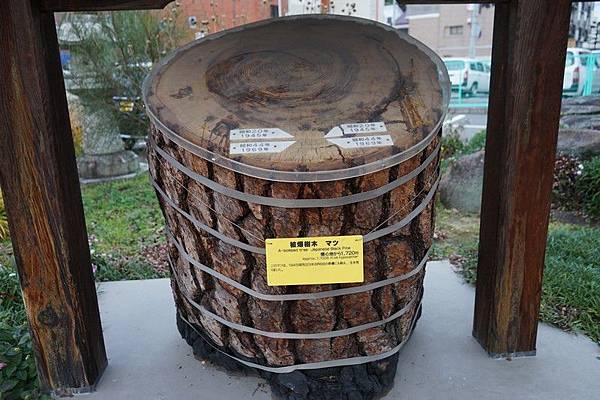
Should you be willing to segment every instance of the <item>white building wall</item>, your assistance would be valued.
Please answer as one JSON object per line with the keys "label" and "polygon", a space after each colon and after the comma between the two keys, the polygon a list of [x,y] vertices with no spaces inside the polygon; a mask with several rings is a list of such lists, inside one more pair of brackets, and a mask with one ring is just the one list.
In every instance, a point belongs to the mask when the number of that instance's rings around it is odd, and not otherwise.
{"label": "white building wall", "polygon": [[[472,5],[447,4],[415,10],[412,6],[408,8],[409,34],[422,42],[443,57],[464,57],[469,55],[471,29]],[[493,24],[494,8],[482,8],[476,19],[481,33],[474,42],[475,57],[486,59],[490,57],[492,45]]]}
{"label": "white building wall", "polygon": [[407,28],[406,20],[404,20],[406,27],[398,23],[402,18],[404,14],[402,10],[395,1],[393,3],[384,6],[384,15],[383,22],[396,28]]}
{"label": "white building wall", "polygon": [[[330,4],[329,14],[347,15],[374,20],[381,22],[385,22],[384,7],[384,0],[355,0],[351,1],[337,0],[339,1],[332,0]],[[322,6],[320,1],[294,0],[288,0],[288,15],[311,14],[322,13]]]}

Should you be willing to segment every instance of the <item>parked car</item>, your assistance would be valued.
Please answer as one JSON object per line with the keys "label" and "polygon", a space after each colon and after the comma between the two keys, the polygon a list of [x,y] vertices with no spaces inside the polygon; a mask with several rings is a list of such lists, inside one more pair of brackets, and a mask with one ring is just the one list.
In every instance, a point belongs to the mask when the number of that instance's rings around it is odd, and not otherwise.
{"label": "parked car", "polygon": [[591,93],[600,93],[600,50],[593,50],[590,54],[590,62],[591,66],[587,68],[591,68],[592,72],[592,86]]}
{"label": "parked car", "polygon": [[479,60],[467,58],[444,58],[444,62],[448,70],[452,87],[452,91],[461,93],[467,96],[474,96],[481,92],[489,93],[490,77],[490,70],[489,65]]}
{"label": "parked car", "polygon": [[568,48],[566,58],[563,85],[563,96],[578,96],[583,95],[588,72],[593,73],[593,65],[587,65],[591,54],[589,50],[578,48]]}

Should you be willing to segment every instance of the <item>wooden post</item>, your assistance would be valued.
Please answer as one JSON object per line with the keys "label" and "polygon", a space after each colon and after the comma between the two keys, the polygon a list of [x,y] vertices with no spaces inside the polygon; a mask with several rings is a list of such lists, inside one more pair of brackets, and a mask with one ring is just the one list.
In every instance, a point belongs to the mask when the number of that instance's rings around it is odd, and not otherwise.
{"label": "wooden post", "polygon": [[79,11],[101,11],[124,10],[161,9],[174,0],[39,0],[41,10],[50,12]]}
{"label": "wooden post", "polygon": [[497,4],[495,14],[490,103],[489,107],[480,235],[478,271],[473,335],[490,354],[496,356],[535,354],[537,329],[554,163],[561,103],[562,83],[571,8],[571,0],[514,0],[508,4]]}
{"label": "wooden post", "polygon": [[0,99],[0,180],[4,194],[15,255],[35,352],[38,372],[42,390],[62,395],[66,395],[91,389],[100,377],[107,364],[93,277],[65,93],[53,13],[40,11],[37,0],[5,0],[0,7],[0,80],[2,84],[2,95]]}

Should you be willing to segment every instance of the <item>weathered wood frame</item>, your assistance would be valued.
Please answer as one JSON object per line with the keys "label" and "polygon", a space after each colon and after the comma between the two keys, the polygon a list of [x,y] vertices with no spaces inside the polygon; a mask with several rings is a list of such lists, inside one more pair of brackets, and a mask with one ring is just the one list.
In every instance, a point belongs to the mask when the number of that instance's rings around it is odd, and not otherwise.
{"label": "weathered wood frame", "polygon": [[[107,363],[93,278],[64,87],[61,72],[53,11],[85,11],[163,8],[170,0],[5,0],[0,7],[0,77],[2,84],[0,100],[1,139],[0,176],[26,309],[31,329],[41,386],[44,391],[66,395],[91,389],[99,379]],[[553,164],[557,138],[563,73],[571,0],[409,0],[404,3],[438,3],[443,4],[496,3],[490,98],[481,221],[481,232],[473,335],[491,355],[533,354],[535,348],[551,191]]]}

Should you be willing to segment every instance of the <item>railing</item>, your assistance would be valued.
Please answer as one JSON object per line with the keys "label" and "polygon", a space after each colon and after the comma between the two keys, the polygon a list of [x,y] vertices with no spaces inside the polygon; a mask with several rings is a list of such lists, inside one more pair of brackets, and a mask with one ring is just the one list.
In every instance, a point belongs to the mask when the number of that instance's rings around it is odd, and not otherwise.
{"label": "railing", "polygon": [[[563,88],[563,97],[573,97],[588,96],[594,94],[600,94],[600,52],[596,53],[578,53],[577,51],[569,50],[566,57]],[[479,93],[473,96],[463,85],[459,85],[453,90],[450,103],[450,108],[479,108],[483,109],[488,107],[489,93]],[[489,60],[482,59],[481,61],[489,64]]]}

